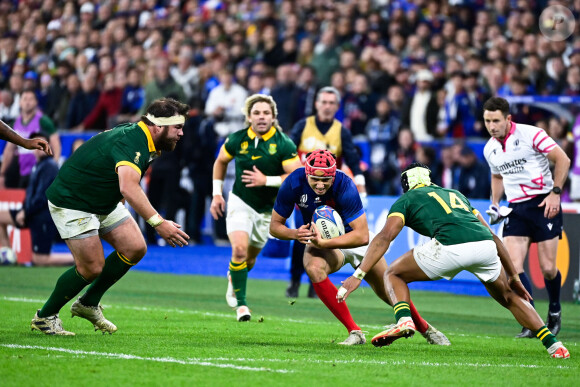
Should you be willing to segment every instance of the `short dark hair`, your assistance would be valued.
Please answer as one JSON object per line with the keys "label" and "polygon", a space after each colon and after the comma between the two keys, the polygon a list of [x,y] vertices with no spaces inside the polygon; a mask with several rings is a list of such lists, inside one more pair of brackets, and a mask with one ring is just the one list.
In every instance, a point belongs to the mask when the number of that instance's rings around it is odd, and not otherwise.
{"label": "short dark hair", "polygon": [[486,101],[483,106],[483,110],[486,111],[495,111],[500,110],[505,118],[506,117],[510,114],[509,108],[509,104],[506,99],[499,97],[492,97]]}
{"label": "short dark hair", "polygon": [[[146,109],[146,113],[150,114],[156,117],[171,117],[175,115],[182,115],[187,118],[188,113],[190,109],[188,105],[180,102],[172,98],[161,98],[152,102]],[[143,115],[140,120],[144,121],[147,125],[155,125]]]}

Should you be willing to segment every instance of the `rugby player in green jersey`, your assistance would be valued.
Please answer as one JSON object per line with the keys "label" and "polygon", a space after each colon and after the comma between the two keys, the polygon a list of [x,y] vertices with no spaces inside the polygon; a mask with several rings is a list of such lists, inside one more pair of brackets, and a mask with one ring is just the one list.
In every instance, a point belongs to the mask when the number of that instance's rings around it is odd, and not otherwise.
{"label": "rugby player in green jersey", "polygon": [[227,137],[214,164],[213,175],[213,199],[209,210],[215,220],[224,215],[226,204],[222,194],[223,181],[228,164],[235,158],[235,181],[227,202],[226,228],[232,248],[232,255],[229,267],[226,300],[229,306],[236,309],[237,321],[248,321],[252,317],[246,301],[246,289],[248,273],[255,264],[256,258],[268,239],[272,209],[281,183],[291,172],[301,166],[295,144],[279,128],[277,120],[277,106],[272,97],[261,94],[255,94],[246,99],[243,111],[248,127],[233,133]]}
{"label": "rugby player in green jersey", "polygon": [[[42,308],[38,310],[31,323],[31,328],[50,335],[75,335],[63,329],[58,314],[61,308],[90,284],[85,294],[71,305],[71,314],[91,321],[97,331],[112,333],[118,328],[103,316],[100,301],[104,293],[143,258],[148,248],[137,224],[123,204],[124,199],[172,247],[187,245],[188,235],[180,230],[181,226],[173,221],[163,219],[152,206],[140,185],[140,181],[150,164],[163,151],[172,151],[183,134],[183,127],[189,107],[173,99],[163,98],[151,103],[139,122],[123,124],[95,136],[85,143],[64,163],[55,180],[46,192],[51,215],[60,234],[73,254],[76,265],[61,275],[53,292]],[[116,249],[105,259],[101,238]]]}
{"label": "rugby player in green jersey", "polygon": [[385,286],[395,312],[397,324],[373,337],[372,342],[377,347],[388,345],[398,338],[412,336],[416,329],[411,317],[409,306],[410,295],[407,284],[411,282],[437,280],[442,278],[451,279],[461,271],[466,270],[474,274],[485,286],[489,293],[496,301],[509,310],[520,324],[534,332],[535,336],[541,340],[552,358],[569,358],[569,352],[549,330],[530,303],[531,297],[522,284],[503,243],[491,230],[481,215],[459,191],[440,187],[431,183],[430,176],[431,171],[423,164],[413,163],[401,173],[401,182],[404,193],[390,208],[386,224],[378,235],[373,239],[361,264],[354,275],[345,280],[337,296],[338,301],[343,301],[360,285],[361,279],[384,255],[391,243],[406,225],[415,231],[433,239],[424,245],[411,250],[393,262],[385,274]]}

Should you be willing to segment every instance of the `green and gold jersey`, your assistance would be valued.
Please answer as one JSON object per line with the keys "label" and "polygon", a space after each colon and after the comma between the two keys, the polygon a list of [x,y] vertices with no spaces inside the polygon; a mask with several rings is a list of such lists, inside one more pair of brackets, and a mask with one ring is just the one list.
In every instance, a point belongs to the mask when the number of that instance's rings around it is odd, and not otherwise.
{"label": "green and gold jersey", "polygon": [[476,215],[478,211],[473,208],[467,198],[456,190],[442,188],[436,185],[420,186],[409,191],[403,195],[394,203],[390,209],[388,217],[397,216],[403,220],[404,224],[422,235],[437,239],[442,245],[451,245],[484,240],[493,240],[491,231],[479,221]]}
{"label": "green and gold jersey", "polygon": [[155,148],[149,129],[143,122],[128,124],[123,124],[94,136],[73,153],[69,159],[64,163],[55,180],[46,192],[47,197],[55,206],[102,215],[109,214],[123,198],[120,191],[117,168],[122,165],[127,165],[131,167],[143,176],[153,159],[159,155]]}
{"label": "green and gold jersey", "polygon": [[232,192],[239,197],[247,204],[259,213],[266,213],[271,212],[278,192],[278,187],[271,187],[263,186],[250,188],[245,186],[241,179],[244,170],[252,170],[255,165],[265,176],[278,176],[284,174],[283,166],[287,164],[298,160],[296,147],[292,140],[285,134],[273,127],[259,139],[251,127],[236,132],[229,135],[223,147],[228,156],[235,159],[236,177]]}

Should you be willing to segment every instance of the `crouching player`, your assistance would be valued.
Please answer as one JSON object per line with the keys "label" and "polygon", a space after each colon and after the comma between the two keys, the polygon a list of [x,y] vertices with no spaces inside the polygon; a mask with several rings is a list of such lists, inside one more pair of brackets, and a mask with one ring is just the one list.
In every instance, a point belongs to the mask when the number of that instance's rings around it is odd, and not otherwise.
{"label": "crouching player", "polygon": [[535,336],[541,341],[552,358],[569,358],[569,352],[554,336],[528,301],[532,299],[521,283],[505,247],[501,241],[491,230],[479,212],[473,208],[465,196],[455,190],[442,188],[431,183],[429,169],[423,164],[413,163],[400,175],[404,194],[391,206],[386,225],[371,243],[358,271],[362,276],[349,278],[343,282],[344,293],[338,300],[343,301],[358,287],[365,272],[371,272],[382,259],[390,244],[406,225],[420,234],[432,237],[431,241],[406,253],[392,263],[385,276],[386,289],[393,301],[397,325],[376,335],[372,340],[374,346],[384,346],[401,337],[411,337],[417,328],[411,317],[409,290],[407,284],[411,282],[435,280],[442,278],[451,279],[463,269],[473,273],[485,286],[491,296],[510,311],[521,325],[533,331]]}
{"label": "crouching player", "polygon": [[[270,233],[277,238],[287,240],[294,239],[306,245],[303,261],[305,269],[318,296],[326,306],[347,329],[350,335],[340,344],[345,345],[365,344],[366,338],[360,328],[354,321],[346,304],[337,302],[337,289],[327,276],[339,270],[344,264],[348,263],[357,268],[366,251],[369,240],[369,232],[366,217],[358,191],[352,179],[337,169],[335,157],[328,151],[319,149],[308,155],[304,168],[300,168],[291,173],[281,186],[274,206],[270,228]],[[327,240],[322,239],[316,228],[307,223],[296,229],[289,229],[285,224],[286,220],[291,214],[297,204],[304,220],[311,219],[316,208],[322,205],[332,206],[344,220],[346,233],[338,237]],[[417,328],[431,344],[451,345],[445,335],[423,320],[411,302],[410,309]],[[384,258],[368,272],[366,279],[373,290],[385,303],[391,305],[386,293],[383,278],[387,265]],[[357,276],[361,271],[357,269],[353,275]]]}

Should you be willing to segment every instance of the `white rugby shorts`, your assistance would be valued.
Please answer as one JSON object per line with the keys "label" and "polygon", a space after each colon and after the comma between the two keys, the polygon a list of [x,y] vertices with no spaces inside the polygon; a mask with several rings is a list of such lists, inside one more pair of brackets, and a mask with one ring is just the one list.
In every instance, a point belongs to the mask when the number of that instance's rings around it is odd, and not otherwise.
{"label": "white rugby shorts", "polygon": [[119,202],[114,210],[107,215],[99,215],[86,212],[59,207],[48,201],[49,209],[52,218],[62,239],[81,239],[93,236],[106,234],[121,224],[131,216],[128,210],[123,204]]}
{"label": "white rugby shorts", "polygon": [[414,249],[413,254],[418,265],[429,278],[433,280],[437,280],[443,278],[450,280],[454,278],[458,273],[464,270],[471,272],[482,282],[493,282],[499,277],[502,268],[500,259],[497,253],[496,245],[493,240],[487,240],[446,246],[442,244],[435,239],[431,239],[428,243]]}
{"label": "white rugby shorts", "polygon": [[[360,265],[368,249],[368,245],[366,245],[348,249],[338,249],[343,253],[344,259],[342,265],[343,266],[348,263],[355,269]],[[369,245],[376,235],[374,232],[369,231]]]}
{"label": "white rugby shorts", "polygon": [[235,231],[245,231],[249,236],[249,245],[260,248],[264,246],[268,240],[271,217],[271,213],[259,213],[249,206],[241,198],[230,192],[227,204],[226,229],[228,235]]}

